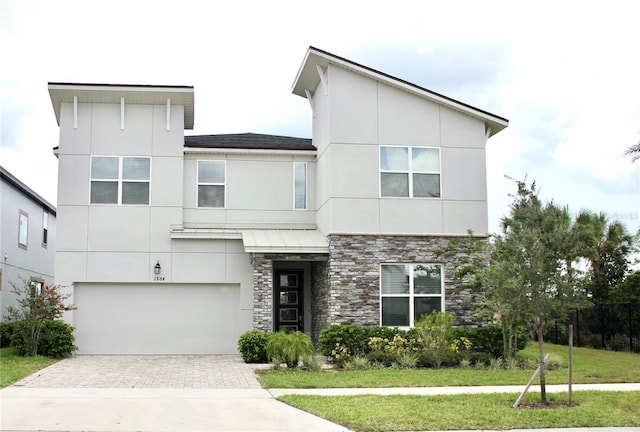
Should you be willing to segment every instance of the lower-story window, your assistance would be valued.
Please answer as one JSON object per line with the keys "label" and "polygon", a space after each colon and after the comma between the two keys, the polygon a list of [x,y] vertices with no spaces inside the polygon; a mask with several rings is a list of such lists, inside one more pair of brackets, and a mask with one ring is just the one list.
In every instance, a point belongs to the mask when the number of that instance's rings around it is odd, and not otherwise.
{"label": "lower-story window", "polygon": [[393,327],[413,327],[422,315],[427,315],[435,311],[444,311],[443,269],[441,264],[381,264],[381,324]]}

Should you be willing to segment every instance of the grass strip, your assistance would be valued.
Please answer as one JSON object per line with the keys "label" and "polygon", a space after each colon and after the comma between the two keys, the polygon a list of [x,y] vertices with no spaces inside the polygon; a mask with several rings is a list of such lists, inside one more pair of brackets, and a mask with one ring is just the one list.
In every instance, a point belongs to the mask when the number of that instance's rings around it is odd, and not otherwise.
{"label": "grass strip", "polygon": [[5,387],[35,372],[56,362],[58,360],[40,356],[28,357],[24,357],[17,355],[16,350],[10,347],[0,348],[0,388]]}
{"label": "grass strip", "polygon": [[[488,429],[497,430],[537,428],[608,427],[640,427],[640,392],[574,392],[574,406],[566,407],[567,395],[561,393],[548,395],[549,401],[557,405],[549,408],[523,407],[515,409],[511,407],[518,394],[463,395],[447,396],[386,396],[368,395],[331,397],[323,396],[289,395],[278,398],[283,402],[359,432],[423,430],[469,430]],[[525,404],[539,401],[539,394],[529,394],[525,399]]]}

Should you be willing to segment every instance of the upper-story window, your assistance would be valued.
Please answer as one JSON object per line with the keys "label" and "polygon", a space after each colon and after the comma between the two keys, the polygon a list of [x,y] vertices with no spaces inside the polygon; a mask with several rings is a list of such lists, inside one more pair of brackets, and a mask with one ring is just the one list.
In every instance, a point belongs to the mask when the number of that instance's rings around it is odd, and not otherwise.
{"label": "upper-story window", "polygon": [[394,327],[413,327],[420,318],[433,312],[443,310],[444,298],[443,270],[441,264],[428,264],[381,264],[381,324]]}
{"label": "upper-story window", "polygon": [[28,245],[28,233],[29,217],[27,213],[21,210],[19,212],[18,241],[18,245],[20,248],[27,249]]}
{"label": "upper-story window", "polygon": [[225,191],[226,169],[225,161],[219,160],[199,160],[197,166],[197,197],[198,207],[221,208],[225,208]]}
{"label": "upper-story window", "polygon": [[439,198],[441,194],[440,179],[440,152],[439,148],[423,147],[380,146],[380,188],[382,197],[434,197]]}
{"label": "upper-story window", "polygon": [[295,162],[294,165],[294,209],[307,209],[307,162]]}
{"label": "upper-story window", "polygon": [[43,210],[42,232],[42,246],[46,248],[48,244],[48,231],[49,217],[49,213],[45,210]]}
{"label": "upper-story window", "polygon": [[99,156],[92,156],[91,161],[91,187],[90,200],[91,204],[100,204],[149,205],[150,182],[151,159],[147,157]]}

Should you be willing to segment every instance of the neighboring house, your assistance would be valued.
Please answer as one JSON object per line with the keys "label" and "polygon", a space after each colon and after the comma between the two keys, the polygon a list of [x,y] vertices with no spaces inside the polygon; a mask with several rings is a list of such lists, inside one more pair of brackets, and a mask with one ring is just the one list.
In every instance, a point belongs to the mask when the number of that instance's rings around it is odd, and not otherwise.
{"label": "neighboring house", "polygon": [[18,306],[17,297],[13,292],[13,284],[23,288],[26,282],[37,292],[54,282],[54,268],[56,237],[56,208],[5,169],[0,166],[0,206],[1,210],[0,229],[0,321],[4,321],[8,306]]}
{"label": "neighboring house", "polygon": [[440,260],[433,255],[434,250],[470,229],[480,237],[488,230],[485,146],[488,138],[509,125],[505,119],[323,51],[310,47],[293,84],[293,93],[309,100],[313,116],[313,139],[253,134],[184,136],[194,125],[193,87],[49,83],[49,91],[60,130],[58,203],[59,233],[55,281],[71,286],[77,308],[70,317],[81,353],[236,353],[238,336],[248,330],[301,330],[317,338],[321,329],[335,322],[410,327],[421,314],[443,309],[455,314],[460,324],[475,324],[468,294],[456,292],[452,276],[457,259]]}

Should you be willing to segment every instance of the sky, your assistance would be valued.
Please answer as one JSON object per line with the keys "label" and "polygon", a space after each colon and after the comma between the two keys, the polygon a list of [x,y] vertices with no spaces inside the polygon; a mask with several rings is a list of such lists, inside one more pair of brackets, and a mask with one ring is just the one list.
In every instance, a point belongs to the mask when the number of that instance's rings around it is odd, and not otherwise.
{"label": "sky", "polygon": [[623,151],[640,140],[640,3],[632,0],[585,1],[462,1],[400,0],[282,1],[44,0],[0,0],[0,164],[55,206],[56,202],[57,161],[51,149],[58,145],[59,133],[47,88],[47,82],[177,85],[195,86],[195,127],[188,135],[252,132],[311,138],[311,110],[306,100],[292,94],[291,86],[308,47],[313,46],[509,119],[510,126],[490,139],[487,145],[487,178],[490,232],[499,232],[501,217],[508,214],[515,183],[511,179],[535,181],[543,198],[567,206],[573,214],[585,208],[624,222],[632,233],[640,229],[640,161],[633,163]]}

